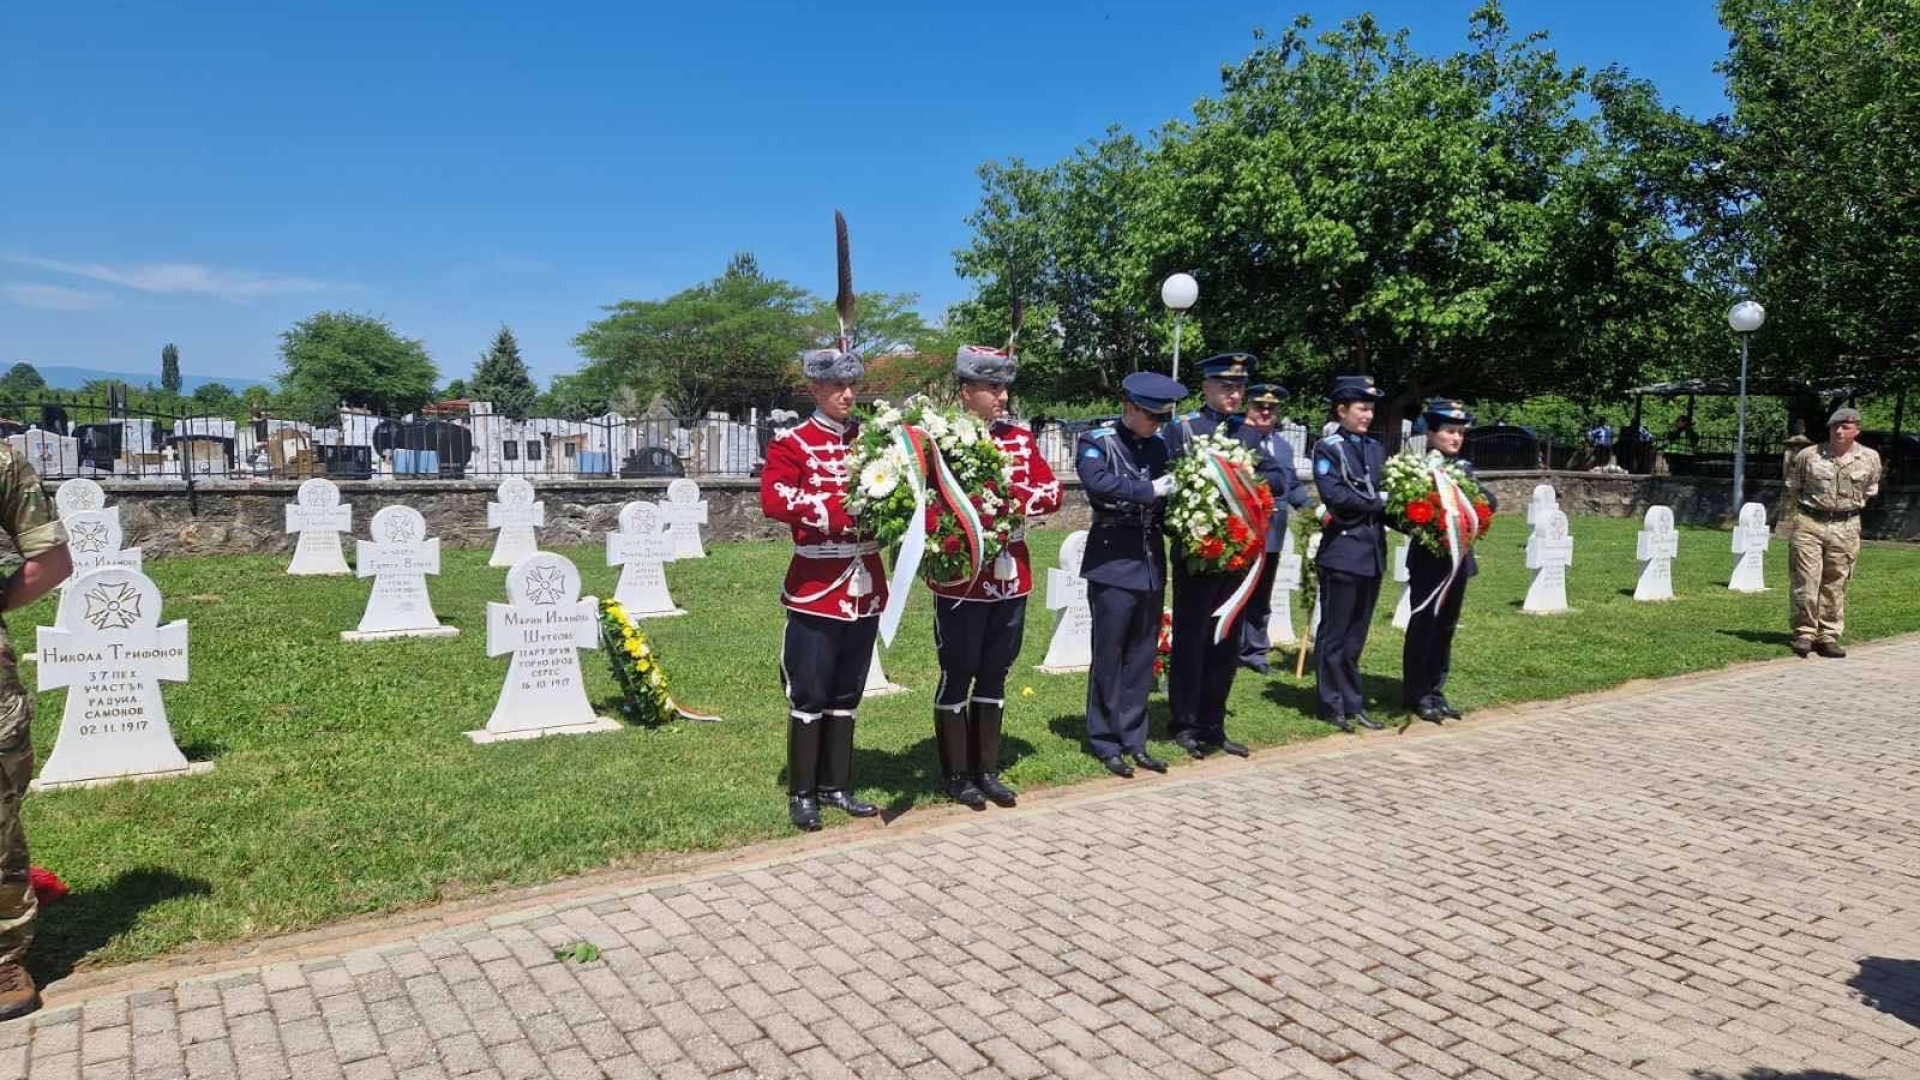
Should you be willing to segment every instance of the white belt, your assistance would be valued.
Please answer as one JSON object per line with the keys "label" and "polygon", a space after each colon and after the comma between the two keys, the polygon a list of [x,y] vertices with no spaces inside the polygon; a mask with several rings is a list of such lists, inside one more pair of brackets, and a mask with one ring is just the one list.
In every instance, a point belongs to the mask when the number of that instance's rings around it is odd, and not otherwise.
{"label": "white belt", "polygon": [[871,554],[877,554],[879,550],[877,542],[849,542],[847,543],[827,543],[795,546],[795,554],[801,557],[821,559],[849,559]]}

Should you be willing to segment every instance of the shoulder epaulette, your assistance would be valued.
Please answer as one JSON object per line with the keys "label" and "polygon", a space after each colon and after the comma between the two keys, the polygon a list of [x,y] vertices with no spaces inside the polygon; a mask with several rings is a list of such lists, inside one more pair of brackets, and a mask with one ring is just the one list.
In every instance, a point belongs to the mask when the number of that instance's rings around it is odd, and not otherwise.
{"label": "shoulder epaulette", "polygon": [[1336,446],[1340,445],[1342,441],[1340,433],[1335,433],[1324,436],[1320,441],[1320,445],[1327,446]]}
{"label": "shoulder epaulette", "polygon": [[1097,439],[1106,437],[1115,433],[1115,429],[1109,425],[1103,425],[1087,429],[1081,433],[1080,437]]}

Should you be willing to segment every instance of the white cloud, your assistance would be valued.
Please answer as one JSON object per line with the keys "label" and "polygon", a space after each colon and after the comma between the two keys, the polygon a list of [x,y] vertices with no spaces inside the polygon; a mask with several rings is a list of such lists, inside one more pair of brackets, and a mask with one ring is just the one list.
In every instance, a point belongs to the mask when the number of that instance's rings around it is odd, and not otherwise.
{"label": "white cloud", "polygon": [[74,312],[98,309],[109,305],[113,298],[107,294],[55,285],[20,283],[0,284],[0,295],[19,306],[49,310]]}
{"label": "white cloud", "polygon": [[324,281],[243,270],[217,268],[198,263],[180,262],[116,265],[77,262],[20,255],[0,256],[5,262],[93,280],[156,295],[190,295],[211,297],[231,302],[244,302],[266,297],[327,290],[338,286]]}

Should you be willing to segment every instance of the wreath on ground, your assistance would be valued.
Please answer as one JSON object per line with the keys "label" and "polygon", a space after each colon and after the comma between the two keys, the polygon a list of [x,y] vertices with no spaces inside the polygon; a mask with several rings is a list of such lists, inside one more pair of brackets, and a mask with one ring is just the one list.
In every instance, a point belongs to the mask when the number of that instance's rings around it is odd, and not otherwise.
{"label": "wreath on ground", "polygon": [[602,644],[621,694],[620,712],[628,723],[644,726],[659,726],[680,718],[701,721],[718,721],[721,717],[695,712],[678,705],[670,695],[661,660],[635,622],[615,599],[602,599],[599,610],[599,626]]}

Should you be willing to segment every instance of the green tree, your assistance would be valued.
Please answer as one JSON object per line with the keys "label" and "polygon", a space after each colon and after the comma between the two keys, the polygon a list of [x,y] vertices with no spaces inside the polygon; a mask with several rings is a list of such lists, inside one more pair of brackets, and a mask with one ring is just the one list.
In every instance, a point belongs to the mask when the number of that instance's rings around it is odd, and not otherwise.
{"label": "green tree", "polygon": [[280,378],[287,399],[297,412],[316,420],[325,420],[342,404],[366,408],[378,414],[397,415],[413,410],[430,401],[438,372],[420,341],[402,337],[385,321],[373,316],[347,312],[321,312],[297,323],[282,335],[281,354],[286,367]]}
{"label": "green tree", "polygon": [[443,400],[452,400],[469,398],[469,388],[466,380],[457,378],[446,384],[448,385],[435,396]]}
{"label": "green tree", "polygon": [[502,325],[490,348],[477,362],[473,375],[466,389],[468,398],[492,402],[496,413],[518,419],[524,419],[534,404],[539,391],[521,357],[517,343],[510,329]]}
{"label": "green tree", "polygon": [[209,414],[225,414],[237,412],[241,404],[241,398],[233,389],[218,381],[205,383],[195,388],[189,398],[197,410]]}
{"label": "green tree", "polygon": [[1159,283],[1173,271],[1191,271],[1201,282],[1201,301],[1186,323],[1185,356],[1238,348],[1260,353],[1270,374],[1317,390],[1332,373],[1368,371],[1399,392],[1389,416],[1427,392],[1514,399],[1548,387],[1588,398],[1616,394],[1648,364],[1677,358],[1683,347],[1662,331],[1697,290],[1687,281],[1688,247],[1658,199],[1646,198],[1637,147],[1614,137],[1595,78],[1560,65],[1540,34],[1513,39],[1498,4],[1487,4],[1470,18],[1468,49],[1446,56],[1424,56],[1364,15],[1311,39],[1305,17],[1223,72],[1221,94],[1199,101],[1190,120],[1166,125],[1148,144],[1114,131],[1052,167],[988,166],[972,245],[958,254],[958,270],[983,286],[953,317],[969,330],[1005,327],[1010,274],[1030,300],[1026,354],[1063,400],[1107,395],[1128,370],[1165,366],[1172,322],[1158,300]]}
{"label": "green tree", "polygon": [[172,343],[167,343],[163,348],[161,354],[161,387],[166,394],[177,395],[181,392],[181,377],[178,348]]}
{"label": "green tree", "polygon": [[577,374],[575,389],[612,400],[624,394],[642,403],[661,395],[677,417],[687,420],[701,417],[716,406],[738,411],[780,395],[793,380],[796,354],[807,346],[812,336],[808,320],[816,301],[803,290],[787,282],[761,277],[748,256],[736,255],[727,273],[658,301],[622,301],[606,308],[608,316],[591,324],[575,340],[575,347],[591,361]]}
{"label": "green tree", "polygon": [[[928,325],[917,310],[919,295],[910,293],[891,294],[876,292],[857,293],[857,322],[854,328],[853,350],[869,358],[898,353],[927,351],[938,339],[938,332]],[[837,316],[832,301],[818,300],[808,318],[808,330],[815,343],[824,347],[835,343],[839,334]]]}
{"label": "green tree", "polygon": [[11,402],[17,403],[29,401],[46,391],[47,387],[46,381],[32,364],[22,361],[14,364],[0,379],[0,396]]}

